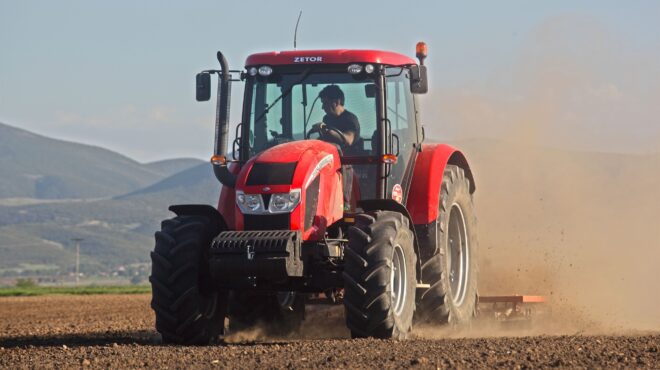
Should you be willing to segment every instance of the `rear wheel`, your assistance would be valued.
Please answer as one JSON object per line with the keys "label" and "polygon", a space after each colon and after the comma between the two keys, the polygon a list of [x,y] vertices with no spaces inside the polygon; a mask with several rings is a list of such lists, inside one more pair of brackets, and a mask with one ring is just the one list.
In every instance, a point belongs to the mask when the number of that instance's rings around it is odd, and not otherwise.
{"label": "rear wheel", "polygon": [[418,305],[418,317],[421,321],[433,324],[445,324],[450,323],[458,325],[469,323],[472,319],[476,310],[478,269],[477,258],[476,222],[469,182],[462,168],[452,165],[447,165],[443,177],[441,188],[441,198],[437,223],[437,242],[438,248],[435,255],[422,264],[422,275],[424,282],[430,284],[430,288],[423,294]]}
{"label": "rear wheel", "polygon": [[188,344],[207,344],[218,337],[223,332],[227,298],[227,294],[213,288],[208,270],[206,253],[213,237],[219,233],[218,227],[213,225],[209,218],[202,216],[180,216],[162,222],[161,230],[155,234],[156,244],[151,256],[152,262],[152,272],[150,279],[152,286],[152,300],[151,304],[156,316],[156,329],[161,334],[163,343]]}
{"label": "rear wheel", "polygon": [[416,264],[416,256],[413,245],[413,235],[408,225],[408,219],[400,213],[388,211],[378,211],[371,213],[358,215],[354,226],[349,229],[349,244],[345,251],[345,268],[343,273],[345,290],[344,301],[347,325],[353,337],[369,337],[403,339],[407,337],[412,327],[412,319],[415,308]]}

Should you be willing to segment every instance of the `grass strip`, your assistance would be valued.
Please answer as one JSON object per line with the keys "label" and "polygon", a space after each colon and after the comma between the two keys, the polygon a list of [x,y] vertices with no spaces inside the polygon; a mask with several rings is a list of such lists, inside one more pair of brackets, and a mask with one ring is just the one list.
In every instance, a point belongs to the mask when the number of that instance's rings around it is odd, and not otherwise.
{"label": "grass strip", "polygon": [[81,295],[104,294],[142,294],[151,292],[151,287],[148,285],[130,285],[104,286],[90,285],[92,286],[68,287],[52,287],[46,286],[24,287],[16,287],[0,288],[0,297],[19,296],[31,296],[54,295]]}

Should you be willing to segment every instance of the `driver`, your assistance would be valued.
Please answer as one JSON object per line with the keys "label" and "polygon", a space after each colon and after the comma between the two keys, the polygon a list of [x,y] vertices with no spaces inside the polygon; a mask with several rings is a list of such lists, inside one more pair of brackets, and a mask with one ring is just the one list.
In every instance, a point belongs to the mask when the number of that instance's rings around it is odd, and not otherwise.
{"label": "driver", "polygon": [[[322,107],[326,114],[321,122],[315,124],[313,129],[317,129],[323,140],[339,145],[344,153],[350,152],[354,145],[360,137],[360,125],[357,116],[344,108],[345,99],[343,91],[337,85],[328,85],[320,91],[319,96],[322,102]],[[349,211],[353,208],[351,200],[352,196],[353,170],[351,165],[342,165],[342,174],[344,202],[344,210]]]}
{"label": "driver", "polygon": [[319,94],[322,103],[322,107],[326,114],[321,122],[315,124],[315,128],[320,132],[322,139],[339,145],[345,150],[352,147],[360,136],[360,126],[357,116],[344,108],[345,99],[343,91],[336,85],[330,85],[323,88]]}

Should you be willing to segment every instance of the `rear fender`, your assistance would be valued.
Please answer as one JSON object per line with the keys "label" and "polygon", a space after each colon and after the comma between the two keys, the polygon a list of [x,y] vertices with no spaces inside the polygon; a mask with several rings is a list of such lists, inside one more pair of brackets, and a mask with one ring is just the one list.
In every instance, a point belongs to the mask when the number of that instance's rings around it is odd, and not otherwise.
{"label": "rear fender", "polygon": [[445,168],[448,164],[460,166],[465,172],[466,176],[470,181],[470,193],[475,192],[475,182],[467,161],[464,155],[455,148],[445,144],[423,144],[421,153],[417,157],[406,207],[410,213],[416,233],[416,237],[420,246],[420,258],[423,263],[437,252],[437,221],[442,179]]}
{"label": "rear fender", "polygon": [[422,151],[418,156],[416,161],[406,206],[415,225],[427,225],[436,220],[438,216],[438,207],[440,199],[440,188],[444,171],[447,164],[457,165],[465,171],[466,176],[470,181],[470,192],[472,193],[476,190],[474,179],[466,158],[460,151],[455,148],[445,144],[423,144]]}
{"label": "rear fender", "polygon": [[422,282],[422,276],[421,261],[422,257],[420,253],[420,247],[412,219],[407,209],[401,204],[392,199],[370,199],[368,200],[362,200],[358,202],[358,207],[362,208],[365,211],[369,211],[384,210],[397,212],[403,214],[409,221],[409,227],[413,233],[414,239],[414,248],[417,255],[417,262],[416,266],[418,282]]}

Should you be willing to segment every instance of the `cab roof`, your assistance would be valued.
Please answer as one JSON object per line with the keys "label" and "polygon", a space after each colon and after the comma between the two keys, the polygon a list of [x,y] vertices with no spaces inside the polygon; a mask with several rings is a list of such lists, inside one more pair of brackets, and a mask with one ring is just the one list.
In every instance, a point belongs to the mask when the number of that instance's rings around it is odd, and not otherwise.
{"label": "cab roof", "polygon": [[250,55],[246,60],[245,66],[270,65],[316,64],[335,64],[368,63],[381,64],[399,66],[417,64],[415,60],[407,56],[397,53],[387,51],[375,50],[354,50],[342,49],[340,50],[302,50],[258,53]]}

